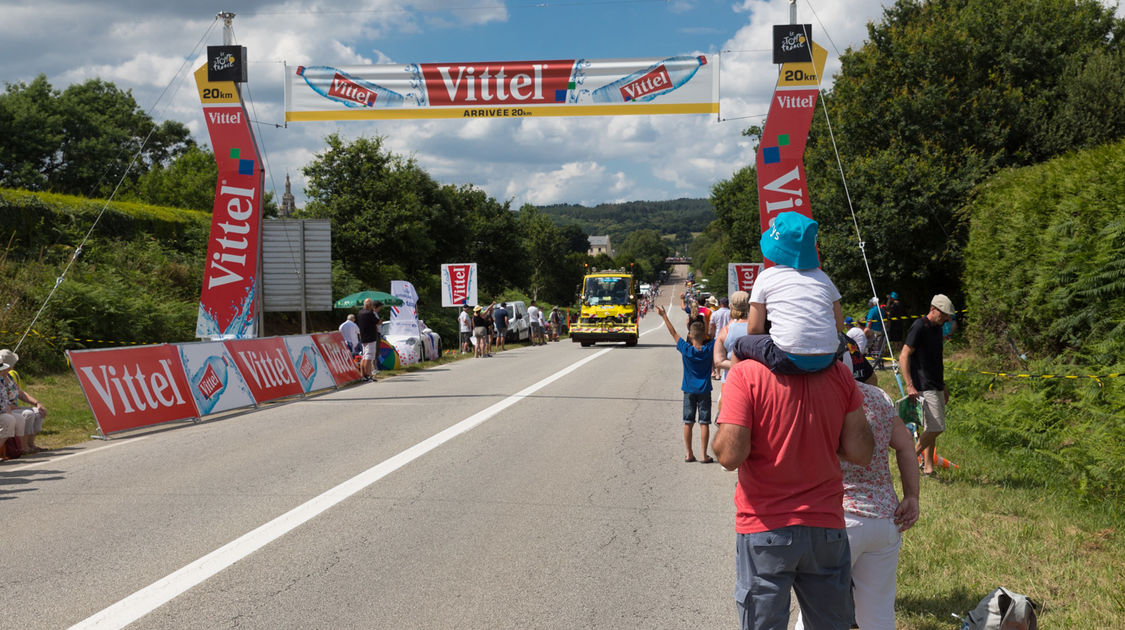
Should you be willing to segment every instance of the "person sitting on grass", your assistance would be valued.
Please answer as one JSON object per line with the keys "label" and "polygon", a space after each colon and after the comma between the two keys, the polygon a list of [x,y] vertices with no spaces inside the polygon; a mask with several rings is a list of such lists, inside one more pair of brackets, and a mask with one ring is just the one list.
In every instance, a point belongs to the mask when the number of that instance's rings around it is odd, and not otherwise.
{"label": "person sitting on grass", "polygon": [[[740,360],[750,358],[764,364],[775,374],[794,375],[821,371],[831,365],[842,352],[840,339],[844,321],[839,292],[827,275],[820,269],[816,245],[818,223],[796,212],[785,212],[777,215],[759,240],[763,256],[776,264],[760,274],[751,290],[748,335],[739,339],[735,347],[735,357]],[[771,325],[770,333],[765,335],[767,318]]]}
{"label": "person sitting on grass", "polygon": [[665,309],[658,305],[656,309],[663,319],[669,332],[672,336],[681,355],[683,367],[682,385],[683,397],[683,437],[686,450],[685,462],[696,462],[692,446],[692,432],[697,416],[700,427],[700,443],[702,455],[701,463],[711,463],[715,460],[708,454],[708,447],[711,417],[711,373],[713,366],[713,348],[714,340],[708,338],[705,324],[701,321],[693,322],[689,328],[690,343],[681,338],[669,320]]}

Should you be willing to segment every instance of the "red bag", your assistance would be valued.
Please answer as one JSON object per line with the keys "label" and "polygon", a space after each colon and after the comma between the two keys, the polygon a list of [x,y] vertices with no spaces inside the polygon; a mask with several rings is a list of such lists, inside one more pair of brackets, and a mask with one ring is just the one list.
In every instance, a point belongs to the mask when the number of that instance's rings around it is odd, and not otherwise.
{"label": "red bag", "polygon": [[0,455],[4,459],[16,459],[22,456],[23,452],[19,445],[18,437],[9,437],[0,446]]}

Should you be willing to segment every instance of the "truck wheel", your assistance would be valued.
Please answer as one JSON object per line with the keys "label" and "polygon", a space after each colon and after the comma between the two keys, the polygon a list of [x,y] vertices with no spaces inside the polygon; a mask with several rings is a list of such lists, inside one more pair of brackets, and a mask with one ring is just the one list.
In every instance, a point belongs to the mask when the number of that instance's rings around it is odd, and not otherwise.
{"label": "truck wheel", "polygon": [[585,341],[580,342],[580,343],[582,347],[589,347],[593,345],[593,342]]}
{"label": "truck wheel", "polygon": [[625,344],[628,347],[632,347],[637,345],[638,340],[637,336],[632,336],[627,338]]}

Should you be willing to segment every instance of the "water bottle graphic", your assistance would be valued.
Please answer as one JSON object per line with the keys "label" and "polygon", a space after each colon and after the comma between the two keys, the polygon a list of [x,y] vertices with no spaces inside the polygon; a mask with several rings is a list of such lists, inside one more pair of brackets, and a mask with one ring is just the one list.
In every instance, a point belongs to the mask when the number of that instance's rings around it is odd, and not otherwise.
{"label": "water bottle graphic", "polygon": [[341,103],[349,107],[401,107],[405,99],[403,95],[368,81],[356,78],[335,68],[326,66],[298,66],[296,74],[304,78],[309,87],[322,96]]}
{"label": "water bottle graphic", "polygon": [[200,416],[210,413],[227,387],[228,379],[228,371],[226,363],[221,357],[211,356],[191,378],[192,391],[198,404]]}
{"label": "water bottle graphic", "polygon": [[311,391],[312,385],[317,373],[317,357],[311,346],[306,346],[302,350],[296,363],[298,377],[304,391],[307,392]]}
{"label": "water bottle graphic", "polygon": [[687,83],[707,61],[705,56],[678,56],[665,59],[646,69],[638,71],[592,91],[592,100],[597,103],[645,102],[672,91]]}

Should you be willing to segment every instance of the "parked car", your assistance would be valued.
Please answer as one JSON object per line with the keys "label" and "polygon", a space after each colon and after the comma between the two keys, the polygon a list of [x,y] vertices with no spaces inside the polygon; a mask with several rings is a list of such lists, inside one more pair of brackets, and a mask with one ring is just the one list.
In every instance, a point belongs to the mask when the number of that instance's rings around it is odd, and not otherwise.
{"label": "parked car", "polygon": [[390,333],[390,321],[384,321],[381,326],[381,334],[384,340],[394,347],[399,356],[400,365],[407,366],[425,360],[435,360],[441,356],[441,343],[440,336],[427,327],[426,329],[421,321],[418,335],[407,335]]}
{"label": "parked car", "polygon": [[530,339],[530,326],[526,304],[522,301],[506,301],[509,318],[507,333],[504,339],[508,342],[526,341]]}

